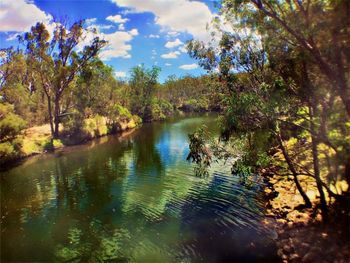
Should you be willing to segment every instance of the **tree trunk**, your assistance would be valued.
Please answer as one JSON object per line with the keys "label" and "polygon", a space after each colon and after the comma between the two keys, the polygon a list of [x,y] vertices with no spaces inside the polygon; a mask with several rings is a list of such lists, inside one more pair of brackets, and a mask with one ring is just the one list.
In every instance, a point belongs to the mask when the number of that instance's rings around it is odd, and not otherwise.
{"label": "tree trunk", "polygon": [[58,138],[59,136],[59,132],[60,116],[60,109],[59,100],[59,96],[56,96],[55,99],[55,111],[54,126],[55,124],[54,129],[54,138]]}
{"label": "tree trunk", "polygon": [[293,175],[293,179],[299,192],[303,199],[306,207],[311,208],[312,206],[310,199],[308,197],[302,188],[302,187],[297,177],[298,175],[294,166],[286,149],[283,144],[283,142],[280,134],[279,132],[277,136],[279,143],[280,147],[282,151],[284,157],[287,163],[289,168]]}
{"label": "tree trunk", "polygon": [[50,96],[47,96],[48,104],[48,106],[49,119],[50,125],[51,135],[53,138],[55,133],[54,130],[54,126],[52,113],[51,100]]}
{"label": "tree trunk", "polygon": [[328,221],[328,209],[325,196],[323,189],[322,182],[320,175],[319,163],[318,154],[317,144],[317,140],[315,137],[315,130],[313,118],[314,116],[314,111],[312,106],[309,107],[310,117],[310,126],[312,145],[312,154],[313,158],[314,174],[316,181],[317,187],[320,195],[320,199],[322,215],[324,221]]}

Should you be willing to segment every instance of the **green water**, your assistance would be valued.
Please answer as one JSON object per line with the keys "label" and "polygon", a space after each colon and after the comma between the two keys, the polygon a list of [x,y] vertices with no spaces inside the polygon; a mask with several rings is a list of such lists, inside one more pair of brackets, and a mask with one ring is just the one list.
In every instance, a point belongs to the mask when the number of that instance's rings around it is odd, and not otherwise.
{"label": "green water", "polygon": [[74,147],[64,151],[31,158],[16,167],[1,173],[1,262],[11,261],[60,262],[235,262],[274,261],[274,251],[271,241],[271,231],[261,226],[263,203],[260,199],[261,185],[245,186],[240,184],[238,178],[231,175],[229,167],[216,163],[211,169],[210,177],[201,178],[194,175],[193,165],[186,161],[188,150],[187,134],[204,124],[215,134],[218,126],[214,116],[208,116],[177,117],[162,123],[147,124],[130,134],[122,137],[113,136],[105,137],[82,146]]}

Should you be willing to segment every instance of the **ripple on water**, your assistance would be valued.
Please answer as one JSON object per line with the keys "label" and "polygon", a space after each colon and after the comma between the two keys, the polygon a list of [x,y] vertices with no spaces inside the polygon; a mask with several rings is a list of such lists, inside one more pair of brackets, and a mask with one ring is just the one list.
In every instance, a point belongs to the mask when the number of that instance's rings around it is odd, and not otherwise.
{"label": "ripple on water", "polygon": [[[118,140],[111,138],[105,142],[86,149],[82,146],[77,150],[37,159],[2,174],[1,189],[1,208],[6,216],[2,221],[1,238],[9,242],[1,242],[2,261],[69,261],[75,258],[81,261],[114,260],[137,262],[184,262],[199,261],[210,262],[255,261],[263,254],[269,258],[271,251],[266,250],[266,235],[271,235],[260,226],[262,203],[258,196],[259,184],[250,186],[241,184],[239,178],[231,175],[229,165],[213,164],[210,170],[210,176],[202,177],[195,176],[193,170],[194,166],[185,160],[188,150],[187,134],[194,131],[201,123],[205,123],[210,130],[217,128],[214,118],[195,117],[171,122],[145,125],[129,137]],[[255,251],[250,244],[255,244]]]}

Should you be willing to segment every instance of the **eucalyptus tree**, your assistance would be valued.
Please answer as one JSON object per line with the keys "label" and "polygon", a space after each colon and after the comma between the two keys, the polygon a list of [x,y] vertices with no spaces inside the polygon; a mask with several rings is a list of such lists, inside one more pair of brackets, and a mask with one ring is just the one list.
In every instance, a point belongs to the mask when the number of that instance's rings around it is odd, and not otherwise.
{"label": "eucalyptus tree", "polygon": [[143,64],[142,66],[133,67],[131,71],[131,76],[129,81],[130,97],[130,106],[132,113],[141,116],[144,121],[150,121],[152,118],[152,99],[155,95],[156,87],[158,83],[158,79],[160,68],[156,67],[153,67],[150,69],[145,68]]}
{"label": "eucalyptus tree", "polygon": [[63,112],[61,105],[62,98],[69,87],[73,86],[78,74],[98,53],[106,44],[106,41],[102,40],[98,37],[95,37],[90,44],[85,46],[82,51],[77,50],[79,46],[84,40],[84,34],[83,21],[74,22],[68,30],[64,25],[57,23],[52,36],[50,34],[46,27],[43,23],[38,23],[20,39],[26,46],[27,62],[36,78],[37,82],[43,90],[46,96],[47,102],[47,106],[52,136],[59,137],[59,126]]}
{"label": "eucalyptus tree", "polygon": [[[346,31],[347,24],[334,19],[334,13],[340,6],[347,7],[344,1],[327,2],[307,1],[309,9],[305,10],[304,1],[230,1],[222,1],[222,15],[229,24],[233,25],[233,32],[224,32],[218,27],[222,36],[218,46],[209,46],[195,40],[188,44],[190,55],[198,60],[200,65],[205,69],[218,72],[222,84],[229,92],[226,109],[222,118],[222,137],[227,140],[233,137],[243,138],[243,153],[234,164],[233,171],[237,173],[251,172],[265,164],[277,146],[282,153],[288,168],[292,174],[297,187],[307,206],[311,204],[298,179],[299,175],[306,175],[314,178],[319,192],[322,212],[325,220],[327,216],[327,206],[324,189],[328,192],[330,197],[341,198],[328,187],[330,175],[335,176],[337,181],[344,177],[349,183],[349,144],[346,140],[350,132],[347,127],[348,111],[348,97],[344,95],[348,90],[348,75],[342,71],[348,71],[348,47],[343,44],[348,42]],[[207,154],[211,155],[198,134],[191,135],[191,151],[189,158],[197,162],[208,162]],[[336,27],[339,21],[341,30],[336,29],[334,33],[338,37],[342,36],[342,40],[336,43],[321,38],[332,34],[328,31],[322,36],[321,28],[325,22],[331,28]],[[297,142],[292,148],[285,142],[291,139]],[[304,21],[308,13],[313,23],[308,24]],[[214,149],[213,153],[219,156],[226,156]],[[311,48],[302,41],[318,47]],[[295,156],[302,156],[308,160],[301,160]],[[344,10],[339,10],[342,17]],[[245,37],[243,32],[249,32]]]}
{"label": "eucalyptus tree", "polygon": [[117,93],[120,85],[114,77],[113,74],[113,68],[104,64],[101,60],[97,59],[93,59],[81,72],[78,79],[77,78],[76,88],[73,93],[75,103],[75,107],[81,114],[85,111],[89,111],[88,114],[98,114],[102,116],[108,116],[108,109],[116,104],[120,98]]}
{"label": "eucalyptus tree", "polygon": [[222,11],[228,17],[234,17],[239,19],[243,24],[256,29],[262,34],[269,33],[302,50],[307,55],[310,62],[318,67],[321,74],[328,80],[330,89],[334,89],[342,101],[349,117],[350,115],[350,91],[349,78],[350,56],[350,22],[349,18],[350,6],[350,2],[346,0],[336,0],[332,1],[322,0],[309,0],[305,1],[299,0],[292,1],[288,0],[279,1],[271,0],[222,0]]}

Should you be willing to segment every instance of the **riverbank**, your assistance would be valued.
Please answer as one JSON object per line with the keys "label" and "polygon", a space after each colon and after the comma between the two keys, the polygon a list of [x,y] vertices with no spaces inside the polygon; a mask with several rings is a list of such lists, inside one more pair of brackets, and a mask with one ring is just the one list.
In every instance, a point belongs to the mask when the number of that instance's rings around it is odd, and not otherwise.
{"label": "riverbank", "polygon": [[130,119],[120,121],[114,125],[115,129],[112,130],[108,129],[108,123],[105,117],[86,119],[85,121],[84,130],[76,136],[70,136],[66,134],[64,128],[61,127],[60,131],[63,135],[58,139],[52,139],[51,132],[49,124],[31,127],[24,130],[18,135],[16,139],[19,143],[18,153],[9,158],[5,161],[1,163],[2,168],[7,169],[4,167],[13,165],[19,161],[35,155],[42,154],[55,151],[56,150],[64,148],[83,144],[94,139],[113,134],[120,134],[123,132],[137,128],[141,123],[139,118],[134,116]]}
{"label": "riverbank", "polygon": [[[15,166],[17,162],[34,155],[36,155],[54,151],[69,146],[80,145],[97,138],[108,135],[120,133],[137,127],[143,122],[141,118],[136,115],[124,114],[124,115],[129,117],[123,117],[118,121],[111,124],[107,117],[97,115],[93,117],[84,120],[83,128],[75,132],[73,127],[68,126],[60,125],[60,138],[56,139],[52,139],[50,125],[46,124],[27,128],[17,135],[13,142],[8,144],[9,148],[4,151],[0,148],[0,170],[5,170],[10,166]],[[146,123],[153,122],[163,121],[178,115],[192,114],[216,112],[208,109],[204,111],[193,109],[186,111],[184,111],[177,109],[175,111],[169,112],[161,118],[156,118],[146,121]]]}
{"label": "riverbank", "polygon": [[[217,134],[218,128],[215,114],[194,114],[190,116],[175,116],[164,121],[145,124],[125,136],[105,136],[80,146],[67,147],[52,154],[38,155],[1,174],[2,200],[2,213],[1,224],[3,230],[1,234],[2,246],[1,261],[8,262],[71,262],[75,261],[90,262],[109,261],[164,262],[193,261],[216,262],[233,262],[240,258],[241,262],[261,258],[261,254],[254,254],[255,250],[249,245],[256,240],[265,239],[260,231],[261,203],[258,199],[254,188],[242,188],[235,177],[229,175],[229,170],[224,167],[211,178],[193,176],[194,165],[185,160],[188,150],[188,134],[193,132],[200,126],[205,125],[211,133]],[[258,250],[264,255],[269,254],[264,250]]]}
{"label": "riverbank", "polygon": [[281,178],[278,176],[270,174],[265,176],[268,185],[265,191],[268,198],[266,205],[266,218],[264,223],[275,229],[278,235],[276,243],[278,249],[277,253],[283,262],[349,262],[350,255],[350,251],[348,227],[349,222],[341,222],[337,221],[335,215],[328,224],[324,224],[321,220],[321,215],[318,208],[319,197],[315,186],[308,187],[307,193],[314,208],[303,208],[303,199],[297,191],[291,178]]}

